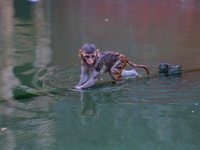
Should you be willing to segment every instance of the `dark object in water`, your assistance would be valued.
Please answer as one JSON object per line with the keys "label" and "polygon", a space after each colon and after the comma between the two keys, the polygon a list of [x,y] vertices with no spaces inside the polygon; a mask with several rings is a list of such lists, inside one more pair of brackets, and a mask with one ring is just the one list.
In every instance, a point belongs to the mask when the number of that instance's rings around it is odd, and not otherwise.
{"label": "dark object in water", "polygon": [[181,67],[183,66],[181,65],[174,65],[167,63],[160,63],[159,68],[159,73],[161,74],[172,75],[177,74],[181,74],[182,72]]}

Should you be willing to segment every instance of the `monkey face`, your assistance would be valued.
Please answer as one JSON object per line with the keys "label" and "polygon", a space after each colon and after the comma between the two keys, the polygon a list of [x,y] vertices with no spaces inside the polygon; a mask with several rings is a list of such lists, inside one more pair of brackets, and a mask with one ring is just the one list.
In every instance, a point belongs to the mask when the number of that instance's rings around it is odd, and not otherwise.
{"label": "monkey face", "polygon": [[99,49],[98,49],[94,51],[85,50],[79,49],[78,54],[78,55],[83,61],[89,65],[93,65],[95,62],[95,61],[100,54]]}
{"label": "monkey face", "polygon": [[96,55],[94,54],[85,54],[83,57],[88,65],[90,65],[94,64],[96,57]]}

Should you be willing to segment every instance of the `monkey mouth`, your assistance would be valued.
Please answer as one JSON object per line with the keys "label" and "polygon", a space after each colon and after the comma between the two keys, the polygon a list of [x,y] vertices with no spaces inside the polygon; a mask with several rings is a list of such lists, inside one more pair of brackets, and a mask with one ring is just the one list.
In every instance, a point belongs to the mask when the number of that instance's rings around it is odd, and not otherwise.
{"label": "monkey mouth", "polygon": [[87,61],[88,64],[91,65],[95,62],[92,61]]}

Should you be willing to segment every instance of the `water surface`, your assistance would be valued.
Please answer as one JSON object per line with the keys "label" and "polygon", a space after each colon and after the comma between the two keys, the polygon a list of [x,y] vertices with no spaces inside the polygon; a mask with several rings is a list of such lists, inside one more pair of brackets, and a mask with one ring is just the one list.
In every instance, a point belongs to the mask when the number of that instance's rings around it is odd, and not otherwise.
{"label": "water surface", "polygon": [[[76,91],[71,89],[78,83],[80,73],[80,61],[77,55],[78,49],[85,43],[95,43],[100,50],[115,50],[123,53],[136,63],[146,65],[150,70],[152,74],[157,74],[159,62],[168,62],[174,64],[182,64],[183,72],[200,67],[200,29],[200,2],[196,0],[175,0],[171,1],[163,0],[116,0],[86,1],[62,0],[58,1],[48,0],[38,0],[34,2],[30,0],[0,0],[0,84],[0,149],[5,150],[39,149],[80,150],[147,150],[173,149],[180,150],[196,150],[200,148],[199,140],[200,136],[199,122],[200,108],[200,93],[200,71],[184,73],[180,76],[156,77],[138,79],[130,78],[120,85],[113,84],[110,77],[106,75],[101,76],[98,84],[88,90]],[[144,70],[138,69],[139,74],[145,76]]]}

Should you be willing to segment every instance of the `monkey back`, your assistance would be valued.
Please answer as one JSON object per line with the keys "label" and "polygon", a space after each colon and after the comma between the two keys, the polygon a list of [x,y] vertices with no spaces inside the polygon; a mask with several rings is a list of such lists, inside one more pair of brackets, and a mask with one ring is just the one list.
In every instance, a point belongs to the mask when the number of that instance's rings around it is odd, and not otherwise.
{"label": "monkey back", "polygon": [[104,51],[106,52],[101,52],[99,57],[97,59],[95,64],[95,68],[97,71],[101,71],[103,67],[103,71],[109,71],[114,64],[118,61],[122,62],[126,62],[127,61],[127,57],[126,59],[125,55],[122,54],[117,52],[109,51]]}

